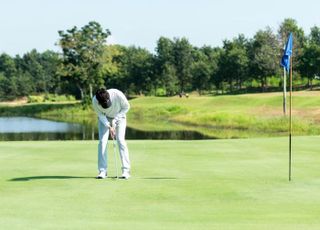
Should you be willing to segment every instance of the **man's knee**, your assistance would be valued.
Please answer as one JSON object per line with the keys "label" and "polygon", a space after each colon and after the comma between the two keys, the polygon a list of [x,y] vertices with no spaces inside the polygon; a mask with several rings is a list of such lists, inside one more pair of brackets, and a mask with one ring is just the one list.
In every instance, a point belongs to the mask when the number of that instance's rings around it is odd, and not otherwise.
{"label": "man's knee", "polygon": [[125,139],[118,139],[118,145],[121,147],[126,147],[127,146],[126,143]]}
{"label": "man's knee", "polygon": [[108,140],[109,139],[100,139],[99,142],[100,147],[101,146],[105,146],[107,144]]}

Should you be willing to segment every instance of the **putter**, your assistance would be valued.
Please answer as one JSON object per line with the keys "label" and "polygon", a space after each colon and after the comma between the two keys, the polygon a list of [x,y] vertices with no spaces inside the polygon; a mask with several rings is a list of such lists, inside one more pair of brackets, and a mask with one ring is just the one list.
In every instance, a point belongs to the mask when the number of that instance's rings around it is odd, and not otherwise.
{"label": "putter", "polygon": [[116,152],[116,148],[115,139],[116,138],[112,137],[113,141],[113,145],[114,155],[115,168],[116,172],[116,179],[118,179],[119,178],[118,173],[117,161]]}

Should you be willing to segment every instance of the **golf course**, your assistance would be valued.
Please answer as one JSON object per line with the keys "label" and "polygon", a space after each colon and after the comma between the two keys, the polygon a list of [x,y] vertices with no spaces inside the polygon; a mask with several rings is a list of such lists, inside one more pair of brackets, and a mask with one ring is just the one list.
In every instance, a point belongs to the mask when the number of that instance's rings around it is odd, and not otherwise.
{"label": "golf course", "polygon": [[[109,145],[109,177],[104,180],[96,180],[96,160],[98,140],[88,141],[16,141],[0,142],[0,198],[0,229],[197,229],[319,229],[320,202],[319,139],[319,91],[295,92],[293,113],[294,117],[292,147],[293,151],[292,180],[288,182],[288,118],[282,115],[281,93],[274,93],[199,97],[193,95],[188,98],[171,97],[167,98],[155,97],[140,97],[130,100],[131,108],[128,118],[128,125],[138,129],[158,131],[167,130],[194,130],[221,139],[211,140],[128,140],[128,144],[132,163],[132,178],[125,180],[115,179],[114,159],[111,142]],[[85,109],[78,103],[53,103],[7,104],[3,103],[0,107],[1,116],[16,116],[25,115],[63,121],[93,122],[96,126],[97,118],[90,107]]]}
{"label": "golf course", "polygon": [[320,34],[319,15],[320,1],[178,1],[48,1],[30,0],[26,1],[5,1],[1,4],[0,81],[0,230],[320,230]]}
{"label": "golf course", "polygon": [[181,141],[168,140],[158,141],[128,141],[132,162],[132,178],[125,180],[114,179],[116,174],[113,165],[113,154],[109,155],[110,165],[109,178],[102,180],[95,180],[97,141],[82,141],[0,142],[0,206],[0,229],[173,229],[315,229],[319,229],[320,201],[319,136],[293,137],[293,180],[288,182],[288,142],[286,137],[223,140]]}

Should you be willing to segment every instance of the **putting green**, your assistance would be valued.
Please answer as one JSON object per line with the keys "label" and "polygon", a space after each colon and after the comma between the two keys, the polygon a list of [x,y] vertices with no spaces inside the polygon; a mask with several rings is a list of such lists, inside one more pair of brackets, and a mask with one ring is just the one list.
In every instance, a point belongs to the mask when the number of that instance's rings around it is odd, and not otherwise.
{"label": "putting green", "polygon": [[[319,137],[293,137],[293,181],[288,182],[288,161],[287,138],[246,139],[198,141],[129,141],[133,177],[128,181],[111,179],[97,180],[93,178],[96,174],[96,157],[97,141],[80,141],[0,142],[0,229],[147,229],[253,229],[320,229],[320,164]],[[110,154],[110,176],[116,175],[113,166],[113,154]]]}

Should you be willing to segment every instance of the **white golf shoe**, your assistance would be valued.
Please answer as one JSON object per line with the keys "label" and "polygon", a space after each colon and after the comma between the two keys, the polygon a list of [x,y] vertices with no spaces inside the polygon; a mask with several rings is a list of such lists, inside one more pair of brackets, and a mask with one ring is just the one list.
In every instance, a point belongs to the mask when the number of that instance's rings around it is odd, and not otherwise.
{"label": "white golf shoe", "polygon": [[102,179],[106,178],[107,175],[105,171],[100,171],[97,177],[95,178],[98,179]]}
{"label": "white golf shoe", "polygon": [[122,176],[121,177],[122,179],[126,179],[126,180],[130,178],[131,177],[129,172],[123,172]]}

